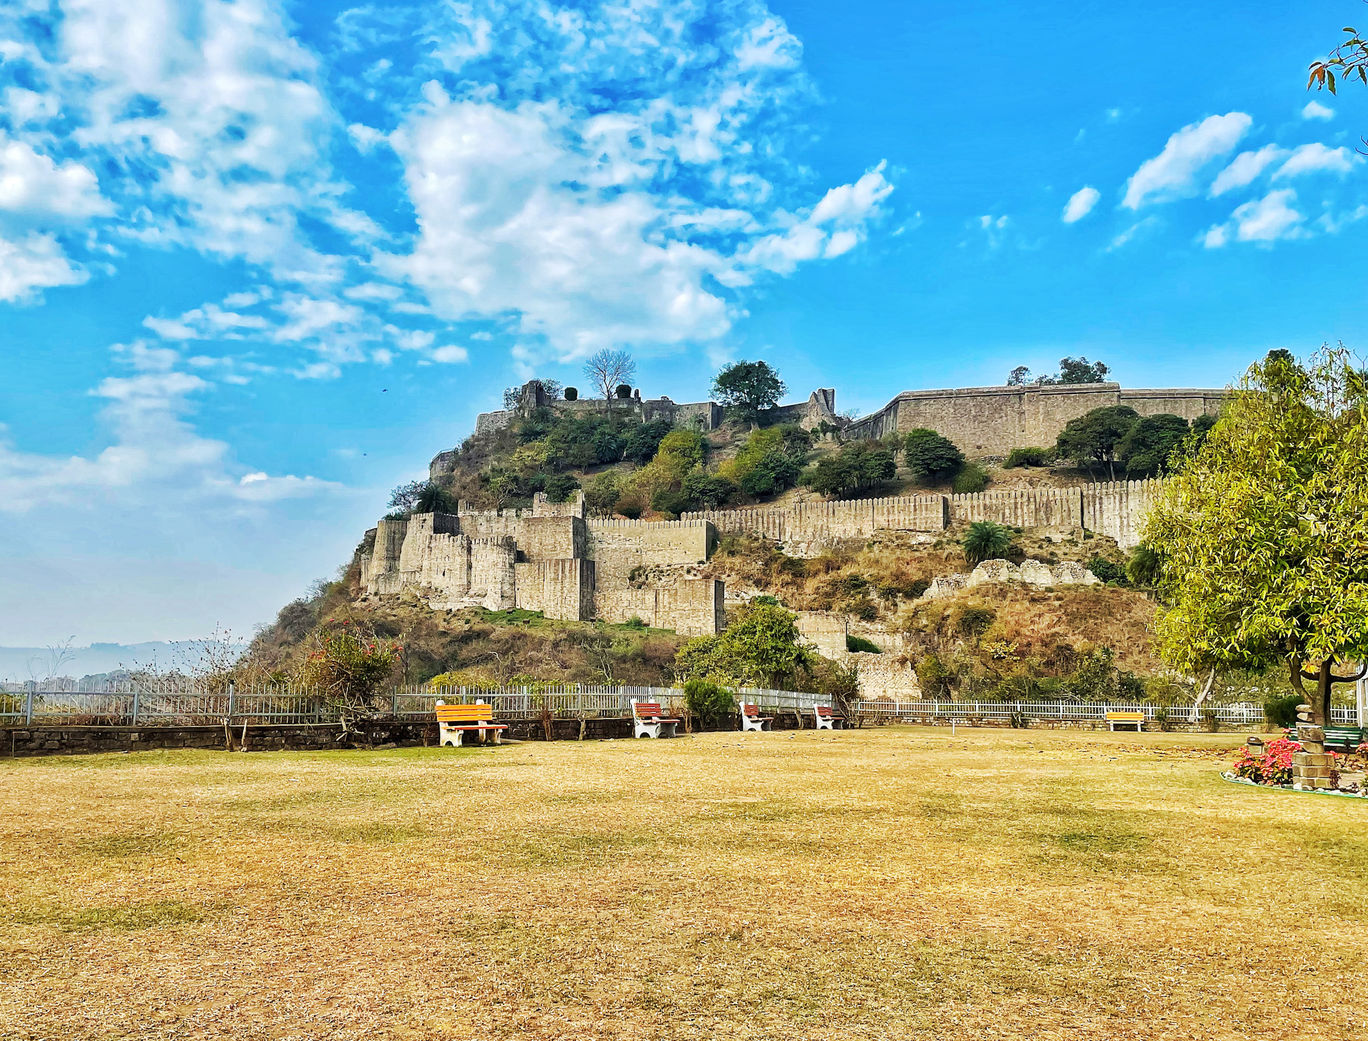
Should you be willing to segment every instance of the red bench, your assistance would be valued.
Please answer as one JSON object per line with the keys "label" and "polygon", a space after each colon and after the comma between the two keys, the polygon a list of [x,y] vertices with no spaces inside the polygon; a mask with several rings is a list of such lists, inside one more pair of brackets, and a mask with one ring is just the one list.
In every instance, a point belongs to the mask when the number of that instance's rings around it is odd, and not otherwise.
{"label": "red bench", "polygon": [[773,717],[761,716],[758,705],[741,702],[740,707],[741,732],[771,730]]}
{"label": "red bench", "polygon": [[816,729],[843,729],[844,717],[829,707],[814,704],[813,706]]}
{"label": "red bench", "polygon": [[664,717],[660,703],[632,701],[634,729],[634,738],[677,737],[678,719]]}

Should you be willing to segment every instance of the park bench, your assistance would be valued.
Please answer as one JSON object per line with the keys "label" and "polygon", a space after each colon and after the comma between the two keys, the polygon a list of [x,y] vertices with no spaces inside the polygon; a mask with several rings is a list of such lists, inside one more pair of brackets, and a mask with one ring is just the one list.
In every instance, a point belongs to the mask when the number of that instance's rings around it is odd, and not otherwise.
{"label": "park bench", "polygon": [[1368,733],[1362,728],[1346,726],[1325,726],[1324,731],[1324,745],[1327,750],[1348,753],[1354,753],[1360,745],[1368,741]]}
{"label": "park bench", "polygon": [[772,729],[772,717],[760,715],[760,710],[758,705],[741,702],[740,707],[741,732],[758,731],[767,731]]}
{"label": "park bench", "polygon": [[648,738],[675,737],[679,720],[663,717],[660,703],[650,702],[638,702],[634,700],[632,704],[634,731],[634,738]]}
{"label": "park bench", "polygon": [[1104,717],[1109,726],[1109,730],[1114,731],[1120,726],[1134,726],[1137,732],[1142,731],[1145,720],[1144,712],[1140,711],[1126,711],[1114,710],[1106,712]]}
{"label": "park bench", "polygon": [[831,730],[843,728],[845,718],[829,707],[814,704],[813,709],[816,729],[826,729]]}
{"label": "park bench", "polygon": [[439,728],[439,746],[451,745],[460,748],[465,733],[477,733],[482,744],[491,741],[495,744],[502,744],[502,732],[508,728],[505,724],[493,723],[493,706],[483,703],[449,705],[439,700],[434,708]]}

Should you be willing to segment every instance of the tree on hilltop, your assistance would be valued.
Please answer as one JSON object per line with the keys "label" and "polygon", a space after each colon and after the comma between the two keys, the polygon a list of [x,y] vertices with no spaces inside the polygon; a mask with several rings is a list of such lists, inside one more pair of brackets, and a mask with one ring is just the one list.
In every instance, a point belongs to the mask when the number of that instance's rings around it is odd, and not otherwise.
{"label": "tree on hilltop", "polygon": [[636,374],[636,363],[627,351],[604,348],[589,357],[584,364],[583,371],[593,382],[596,388],[602,392],[605,401],[611,401],[616,387],[620,384],[629,384]]}
{"label": "tree on hilltop", "polygon": [[[1253,365],[1226,400],[1221,418],[1203,442],[1178,464],[1148,513],[1143,540],[1158,554],[1158,589],[1164,609],[1157,626],[1161,654],[1174,666],[1195,673],[1213,670],[1287,668],[1293,686],[1311,705],[1316,723],[1328,722],[1333,684],[1357,681],[1364,674],[1347,663],[1368,661],[1368,433],[1368,380],[1343,346],[1321,349],[1304,365],[1282,350]],[[1305,682],[1316,684],[1308,697]]]}
{"label": "tree on hilltop", "polygon": [[1103,362],[1089,362],[1084,355],[1077,358],[1066,357],[1061,359],[1059,372],[1055,374],[1043,374],[1033,378],[1029,366],[1018,366],[1011,370],[1006,381],[1007,386],[1026,386],[1077,385],[1104,382],[1111,369]]}
{"label": "tree on hilltop", "polygon": [[745,360],[725,365],[714,378],[712,389],[719,402],[731,409],[744,420],[754,425],[758,423],[761,413],[775,407],[787,389],[777,371],[764,361],[749,362]]}
{"label": "tree on hilltop", "polygon": [[1139,418],[1138,413],[1128,406],[1117,405],[1100,407],[1069,421],[1057,438],[1057,448],[1060,454],[1074,459],[1095,478],[1093,464],[1106,464],[1109,479],[1116,480],[1115,467],[1118,447]]}

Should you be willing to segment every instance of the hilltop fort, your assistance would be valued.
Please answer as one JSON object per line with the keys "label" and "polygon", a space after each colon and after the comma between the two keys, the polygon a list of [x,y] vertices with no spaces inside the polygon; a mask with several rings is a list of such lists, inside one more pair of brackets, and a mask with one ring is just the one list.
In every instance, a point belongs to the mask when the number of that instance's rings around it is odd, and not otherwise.
{"label": "hilltop fort", "polygon": [[[525,609],[566,620],[640,621],[684,634],[715,633],[725,626],[726,591],[722,581],[704,572],[721,535],[749,535],[771,540],[793,557],[812,556],[837,543],[895,532],[935,535],[957,524],[987,520],[1058,538],[1086,532],[1109,536],[1121,550],[1135,546],[1155,481],[1117,481],[1070,487],[1032,487],[959,494],[934,493],[842,500],[816,500],[682,513],[675,521],[590,515],[582,490],[561,504],[538,492],[529,509],[478,509],[462,501],[452,510],[386,517],[366,536],[360,556],[361,586],[369,596],[412,592],[435,608]],[[1212,389],[1125,390],[1113,382],[1081,385],[972,388],[901,393],[876,413],[853,421],[837,415],[835,389],[818,389],[804,401],[775,408],[770,418],[847,440],[880,438],[922,427],[938,430],[975,458],[999,457],[1017,446],[1053,442],[1068,421],[1101,406],[1128,405],[1142,415],[1168,413],[1189,419],[1217,411],[1223,393]],[[475,438],[490,438],[541,409],[564,415],[611,413],[641,423],[661,421],[709,433],[722,427],[725,410],[715,402],[676,403],[666,396],[647,399],[625,386],[608,401],[551,398],[535,380],[523,388],[516,407],[479,415]],[[440,452],[429,466],[435,482],[455,468],[461,451]]]}

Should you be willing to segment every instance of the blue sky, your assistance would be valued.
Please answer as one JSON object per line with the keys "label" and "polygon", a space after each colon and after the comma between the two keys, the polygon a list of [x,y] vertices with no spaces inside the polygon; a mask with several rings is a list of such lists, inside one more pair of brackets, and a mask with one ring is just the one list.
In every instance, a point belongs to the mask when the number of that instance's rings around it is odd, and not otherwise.
{"label": "blue sky", "polygon": [[1365,12],[1361,3],[1248,4],[1233,17],[1208,5],[820,3],[475,0],[355,5],[267,0],[11,1],[0,10],[0,532],[8,549],[0,644],[192,637],[221,623],[243,634],[346,559],[396,483],[420,475],[430,455],[459,441],[504,388],[537,372],[580,384],[578,359],[605,344],[633,350],[644,394],[699,399],[720,362],[758,355],[777,364],[797,397],[818,385],[838,387],[838,406],[871,411],[900,389],[998,383],[1018,363],[1047,371],[1066,353],[1104,359],[1129,386],[1221,386],[1271,346],[1306,351],[1329,339],[1363,347],[1363,273],[1352,252],[1368,225],[1368,161],[1354,150],[1368,129],[1368,91],[1348,85],[1338,98],[1303,91],[1305,68]]}

